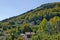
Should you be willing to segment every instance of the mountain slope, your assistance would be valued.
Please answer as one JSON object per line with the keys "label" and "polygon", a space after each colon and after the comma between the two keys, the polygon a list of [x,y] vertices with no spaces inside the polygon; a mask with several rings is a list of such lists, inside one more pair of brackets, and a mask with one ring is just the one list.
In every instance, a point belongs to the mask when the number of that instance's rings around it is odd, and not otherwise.
{"label": "mountain slope", "polygon": [[[8,19],[3,20],[0,22],[0,30],[1,30],[1,33],[2,35],[5,35],[5,34],[10,34],[11,37],[12,37],[12,33],[15,36],[13,39],[16,38],[17,35],[17,40],[19,37],[18,35],[21,35],[21,33],[25,33],[25,32],[33,32],[37,34],[30,38],[33,40],[35,39],[35,40],[46,40],[46,39],[48,40],[49,39],[51,38],[51,40],[55,40],[55,38],[54,39],[52,38],[54,34],[55,37],[56,35],[60,35],[60,29],[59,28],[60,28],[60,25],[59,24],[60,24],[60,2],[55,2],[55,3],[48,3],[48,4],[43,4],[43,5],[41,5],[41,6],[22,14],[14,17],[12,17]],[[58,40],[58,36],[57,36],[57,40]],[[44,37],[46,37],[45,39]],[[9,40],[9,38],[7,40]],[[45,35],[45,34],[47,34]],[[55,35],[55,34],[57,34]],[[50,36],[48,37],[48,36]],[[36,39],[35,38],[36,37]],[[40,37],[38,38],[38,37]],[[42,36],[41,35],[42,35]],[[60,37],[60,36],[59,36]],[[12,38],[11,38],[12,39]]]}
{"label": "mountain slope", "polygon": [[[44,4],[39,7],[38,7],[35,9],[29,11],[20,15],[13,17],[9,18],[9,20],[12,19],[16,18],[15,19],[18,17],[22,17],[21,18],[25,16],[25,17],[29,15],[29,17],[32,13],[33,15],[38,14],[38,13],[38,12],[43,12],[41,11],[48,12],[50,11],[53,12],[56,10],[56,12],[59,12],[60,4],[59,2],[55,2],[57,3],[52,3]],[[48,14],[46,13],[42,14],[40,13],[39,14],[41,15]],[[2,23],[4,21],[3,19]],[[8,20],[7,18],[6,20]],[[56,8],[56,9],[55,10],[55,8]],[[49,12],[49,14],[50,14],[50,13]],[[53,14],[53,13],[52,12],[52,14]],[[25,18],[24,17],[24,19],[25,19]]]}

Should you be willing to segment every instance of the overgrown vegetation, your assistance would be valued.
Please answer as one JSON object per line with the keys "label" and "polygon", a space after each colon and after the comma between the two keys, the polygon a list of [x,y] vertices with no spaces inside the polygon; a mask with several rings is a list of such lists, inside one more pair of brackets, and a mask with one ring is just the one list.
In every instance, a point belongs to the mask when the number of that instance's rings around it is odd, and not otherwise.
{"label": "overgrown vegetation", "polygon": [[[1,31],[0,35],[6,35],[6,40],[24,40],[24,38],[23,37],[21,37],[21,33],[25,33],[25,32],[34,32],[35,33],[35,35],[32,35],[32,37],[30,38],[30,40],[60,40],[60,2],[57,2],[57,3],[48,3],[48,4],[41,5],[41,6],[36,8],[36,9],[31,10],[21,15],[7,19],[0,22],[0,31]],[[7,34],[7,35],[6,34]],[[9,35],[8,34],[9,34]]]}

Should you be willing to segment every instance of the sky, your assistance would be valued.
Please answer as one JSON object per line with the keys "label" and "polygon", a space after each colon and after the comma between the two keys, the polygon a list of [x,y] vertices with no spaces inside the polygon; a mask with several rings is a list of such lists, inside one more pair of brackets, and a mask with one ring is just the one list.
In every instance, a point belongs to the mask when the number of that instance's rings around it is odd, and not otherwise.
{"label": "sky", "polygon": [[60,0],[0,0],[0,20],[3,20],[10,17],[16,16],[28,11],[37,7],[43,4],[54,2],[60,2]]}

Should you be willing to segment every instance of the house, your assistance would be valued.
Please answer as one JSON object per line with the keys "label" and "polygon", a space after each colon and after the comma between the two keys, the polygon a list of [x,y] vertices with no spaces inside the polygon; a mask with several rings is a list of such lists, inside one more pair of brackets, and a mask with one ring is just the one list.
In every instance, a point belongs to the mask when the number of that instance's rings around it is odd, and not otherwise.
{"label": "house", "polygon": [[25,32],[25,36],[26,34],[27,38],[32,38],[30,37],[36,33],[33,32]]}
{"label": "house", "polygon": [[33,32],[25,32],[23,35],[23,33],[20,35],[26,38],[27,37],[28,38],[32,38],[30,37],[36,33]]}
{"label": "house", "polygon": [[26,33],[21,33],[20,36],[21,36],[25,39],[23,40],[30,40],[30,39],[32,35],[36,35],[35,34],[34,32],[24,32]]}

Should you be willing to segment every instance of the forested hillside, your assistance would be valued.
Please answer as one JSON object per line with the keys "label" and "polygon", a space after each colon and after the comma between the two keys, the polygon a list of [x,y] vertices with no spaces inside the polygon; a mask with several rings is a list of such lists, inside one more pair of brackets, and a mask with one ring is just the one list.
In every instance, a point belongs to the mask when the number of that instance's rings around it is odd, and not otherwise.
{"label": "forested hillside", "polygon": [[[0,36],[4,35],[5,37],[6,35],[6,40],[25,40],[21,35],[21,34],[25,34],[27,32],[31,32],[36,33],[30,37],[30,40],[60,40],[60,2],[56,2],[54,3],[49,3],[41,5],[41,6],[29,11],[17,16],[13,17],[0,21]],[[28,39],[27,38],[27,40],[28,40]]]}

